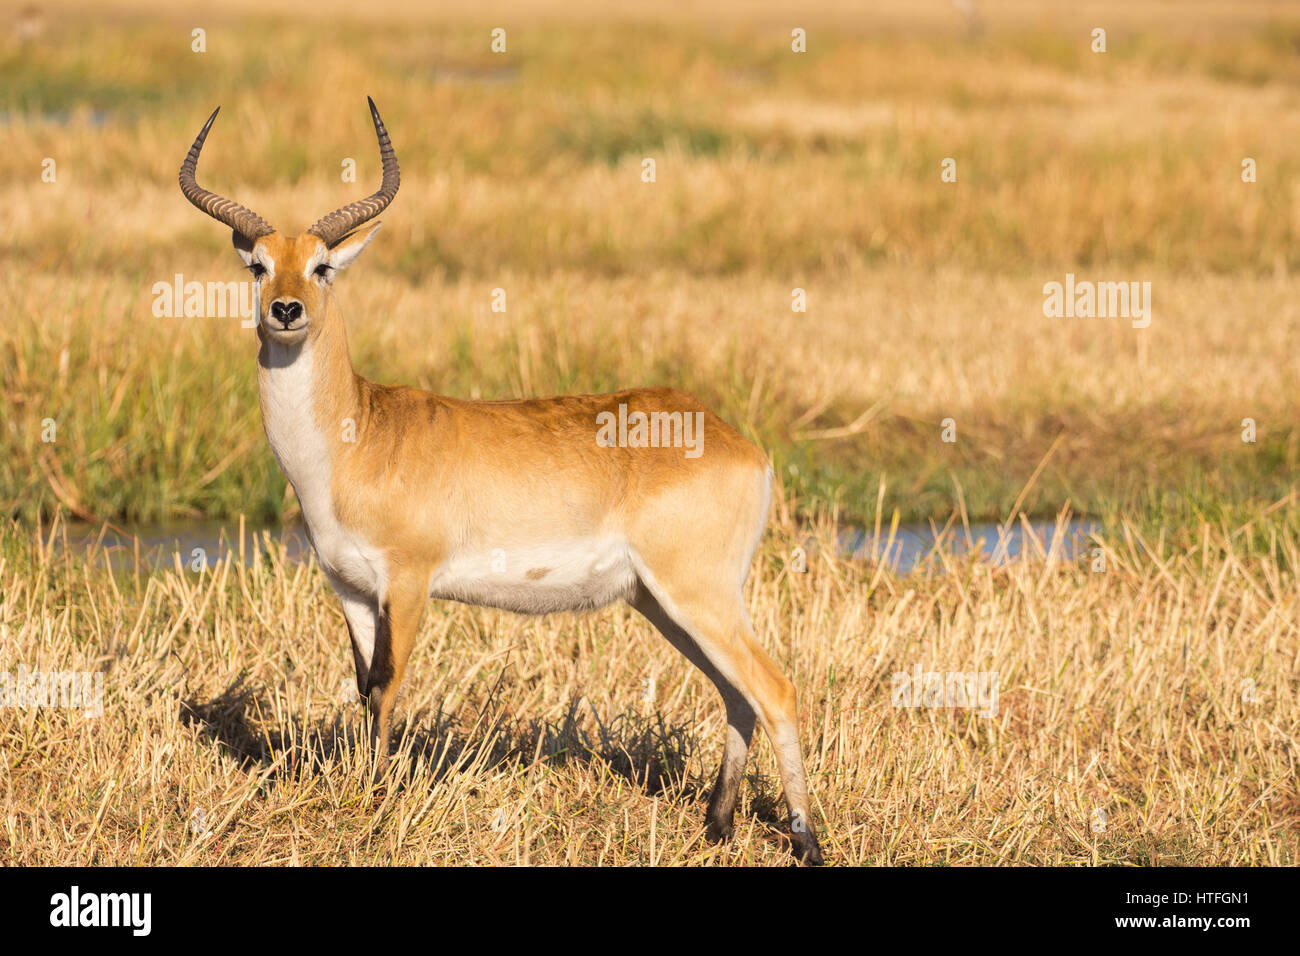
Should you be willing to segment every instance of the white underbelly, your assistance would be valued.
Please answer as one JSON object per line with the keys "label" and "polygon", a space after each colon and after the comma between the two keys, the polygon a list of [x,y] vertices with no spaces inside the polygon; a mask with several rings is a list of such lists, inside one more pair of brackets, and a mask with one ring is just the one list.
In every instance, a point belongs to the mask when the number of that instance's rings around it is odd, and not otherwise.
{"label": "white underbelly", "polygon": [[611,537],[573,539],[534,544],[464,549],[453,554],[431,575],[429,596],[531,614],[594,609],[633,597],[637,579],[629,546],[625,538]]}

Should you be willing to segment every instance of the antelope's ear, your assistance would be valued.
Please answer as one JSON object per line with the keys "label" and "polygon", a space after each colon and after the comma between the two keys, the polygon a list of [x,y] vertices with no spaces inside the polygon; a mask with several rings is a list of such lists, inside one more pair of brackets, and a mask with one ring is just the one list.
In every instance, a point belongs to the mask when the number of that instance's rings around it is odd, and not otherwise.
{"label": "antelope's ear", "polygon": [[232,244],[246,267],[251,265],[254,243],[237,230],[232,230]]}
{"label": "antelope's ear", "polygon": [[376,222],[368,226],[363,227],[345,235],[331,246],[329,250],[329,264],[333,269],[341,271],[349,266],[360,254],[380,229],[381,223]]}

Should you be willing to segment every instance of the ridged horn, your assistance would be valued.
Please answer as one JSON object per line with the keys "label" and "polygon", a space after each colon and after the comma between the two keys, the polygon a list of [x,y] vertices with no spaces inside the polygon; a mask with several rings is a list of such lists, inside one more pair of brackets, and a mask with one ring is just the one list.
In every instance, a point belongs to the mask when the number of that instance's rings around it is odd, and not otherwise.
{"label": "ridged horn", "polygon": [[179,183],[183,193],[190,202],[209,216],[227,225],[251,241],[274,232],[274,228],[258,215],[245,206],[205,189],[197,184],[195,176],[198,159],[207,135],[219,111],[219,106],[211,115],[199,133],[180,169]]}
{"label": "ridged horn", "polygon": [[367,98],[380,149],[382,164],[382,180],[379,190],[367,198],[348,204],[320,219],[306,231],[330,246],[359,226],[376,216],[385,209],[397,193],[400,182],[400,172],[398,162],[387,131],[372,98]]}

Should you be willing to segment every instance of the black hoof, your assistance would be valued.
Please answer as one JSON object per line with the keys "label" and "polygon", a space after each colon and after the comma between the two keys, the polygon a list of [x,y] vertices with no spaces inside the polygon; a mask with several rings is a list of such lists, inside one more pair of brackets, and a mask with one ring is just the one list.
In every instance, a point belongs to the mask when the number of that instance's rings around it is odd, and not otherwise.
{"label": "black hoof", "polygon": [[823,857],[815,833],[810,825],[805,820],[800,812],[796,811],[791,820],[791,837],[793,854],[798,861],[804,865],[811,866],[823,866]]}
{"label": "black hoof", "polygon": [[795,839],[794,853],[799,862],[806,866],[822,866],[824,862],[820,848],[814,838],[806,845],[801,846],[801,840]]}
{"label": "black hoof", "polygon": [[731,820],[723,822],[711,819],[708,819],[706,827],[706,836],[709,841],[716,843],[724,843],[730,840],[733,834],[733,824]]}

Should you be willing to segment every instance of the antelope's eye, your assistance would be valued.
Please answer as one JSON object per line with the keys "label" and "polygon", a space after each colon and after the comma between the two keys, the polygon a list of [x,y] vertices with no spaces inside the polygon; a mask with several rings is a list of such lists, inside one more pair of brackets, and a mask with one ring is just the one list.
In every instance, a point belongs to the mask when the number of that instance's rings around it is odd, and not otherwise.
{"label": "antelope's eye", "polygon": [[315,268],[314,273],[316,276],[323,279],[328,278],[330,271],[330,266],[326,263],[322,263]]}
{"label": "antelope's eye", "polygon": [[249,270],[255,279],[259,279],[265,276],[267,270],[261,263],[255,262],[249,265]]}

